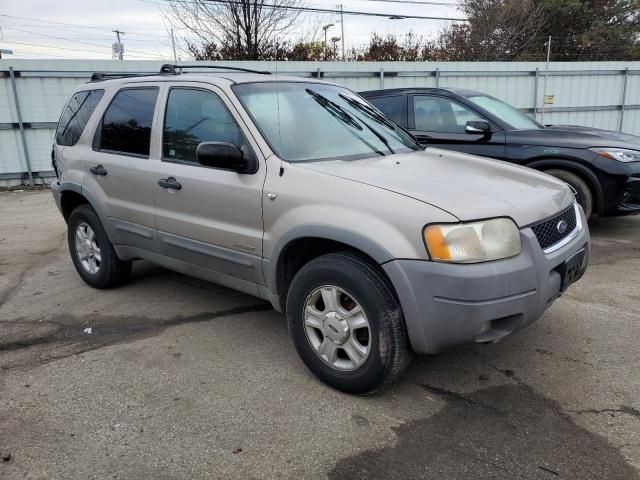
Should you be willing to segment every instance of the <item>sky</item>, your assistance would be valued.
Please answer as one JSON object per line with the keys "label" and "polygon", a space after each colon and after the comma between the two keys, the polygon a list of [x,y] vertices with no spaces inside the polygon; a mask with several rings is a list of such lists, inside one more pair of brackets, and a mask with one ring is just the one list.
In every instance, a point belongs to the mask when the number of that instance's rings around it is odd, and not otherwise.
{"label": "sky", "polygon": [[[54,58],[111,59],[111,46],[115,39],[114,28],[125,32],[122,38],[125,50],[124,59],[171,60],[173,56],[170,39],[161,11],[163,0],[0,0],[0,48],[13,50],[12,58]],[[346,49],[365,45],[373,32],[383,35],[390,33],[402,36],[411,31],[426,38],[432,38],[451,22],[440,20],[421,20],[413,19],[391,20],[386,17],[344,16]],[[463,14],[456,9],[456,0],[432,0],[445,5],[392,3],[370,0],[343,0],[343,10],[387,13],[391,15],[412,15],[461,18]],[[299,32],[291,32],[294,38],[311,25],[335,24],[329,31],[329,37],[341,37],[339,16],[331,13],[313,13],[306,16]],[[331,9],[336,9],[335,0],[303,0],[304,6]],[[178,56],[185,60],[189,58],[187,54],[178,50]],[[411,0],[415,2],[425,2],[428,0]]]}

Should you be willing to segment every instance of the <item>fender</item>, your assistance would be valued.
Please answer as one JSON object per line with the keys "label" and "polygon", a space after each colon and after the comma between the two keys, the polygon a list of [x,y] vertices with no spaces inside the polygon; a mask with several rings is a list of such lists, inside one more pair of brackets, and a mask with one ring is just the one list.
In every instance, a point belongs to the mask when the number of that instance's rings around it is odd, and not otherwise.
{"label": "fender", "polygon": [[263,259],[263,270],[267,285],[270,291],[276,295],[280,295],[277,275],[286,250],[294,241],[304,238],[317,238],[335,241],[348,245],[361,251],[369,256],[380,265],[393,259],[393,256],[383,247],[373,240],[357,232],[341,229],[337,227],[329,225],[302,225],[294,228],[289,231],[279,239],[274,248],[270,259]]}
{"label": "fender", "polygon": [[[106,233],[109,240],[114,244],[115,233],[111,224],[108,220],[106,213],[103,208],[98,206],[99,204],[91,193],[81,185],[75,182],[67,181],[61,181],[63,182],[58,182],[57,193],[54,192],[54,197],[57,195],[61,198],[64,192],[68,191],[76,193],[84,197],[96,213]],[[55,199],[57,203],[59,200]],[[52,185],[52,191],[53,189],[53,183]]]}
{"label": "fender", "polygon": [[539,170],[554,167],[562,168],[579,173],[588,179],[594,189],[595,198],[598,212],[599,215],[602,215],[604,206],[603,204],[604,194],[602,187],[598,178],[591,170],[576,161],[562,158],[547,158],[543,159],[539,159],[525,164],[525,166]]}

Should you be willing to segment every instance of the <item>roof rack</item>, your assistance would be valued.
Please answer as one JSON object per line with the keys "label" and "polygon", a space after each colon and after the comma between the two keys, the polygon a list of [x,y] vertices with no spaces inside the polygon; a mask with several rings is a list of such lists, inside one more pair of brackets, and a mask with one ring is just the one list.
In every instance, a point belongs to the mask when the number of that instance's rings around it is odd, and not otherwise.
{"label": "roof rack", "polygon": [[183,65],[163,64],[160,70],[160,74],[172,74],[176,75],[181,74],[183,69],[198,68],[209,69],[213,69],[228,70],[252,73],[270,75],[271,73],[267,71],[261,71],[238,67],[217,65]]}
{"label": "roof rack", "polygon": [[154,72],[144,73],[128,73],[124,72],[116,73],[110,73],[96,72],[91,75],[90,81],[95,82],[118,78],[139,77],[147,76],[156,74]]}

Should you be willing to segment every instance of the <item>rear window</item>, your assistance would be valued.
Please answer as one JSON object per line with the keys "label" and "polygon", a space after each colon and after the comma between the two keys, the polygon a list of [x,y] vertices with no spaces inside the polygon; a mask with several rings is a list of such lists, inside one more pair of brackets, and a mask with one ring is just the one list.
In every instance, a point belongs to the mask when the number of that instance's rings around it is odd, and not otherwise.
{"label": "rear window", "polygon": [[104,90],[91,90],[78,92],[72,96],[63,111],[58,124],[56,132],[56,144],[63,146],[72,146],[77,143],[93,112],[104,94]]}
{"label": "rear window", "polygon": [[386,96],[366,99],[370,102],[388,117],[398,124],[402,126],[406,127],[406,98],[401,95],[395,95],[391,96]]}
{"label": "rear window", "polygon": [[149,88],[132,88],[120,90],[115,96],[104,114],[98,144],[98,149],[131,155],[148,157],[150,149],[151,129],[158,90],[157,86]]}

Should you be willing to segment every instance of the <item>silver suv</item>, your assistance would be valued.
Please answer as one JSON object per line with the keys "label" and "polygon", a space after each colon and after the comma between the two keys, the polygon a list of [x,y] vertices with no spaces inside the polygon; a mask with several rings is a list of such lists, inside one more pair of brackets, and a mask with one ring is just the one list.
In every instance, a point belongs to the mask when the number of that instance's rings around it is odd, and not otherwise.
{"label": "silver suv", "polygon": [[301,358],[312,372],[333,387],[352,393],[366,393],[397,377],[409,363],[412,353],[432,354],[463,344],[495,342],[535,321],[587,269],[590,237],[584,215],[567,185],[547,175],[526,168],[455,152],[422,147],[407,133],[351,90],[321,81],[231,70],[197,74],[169,64],[157,75],[118,77],[97,74],[73,93],[61,116],[52,155],[59,179],[51,186],[55,200],[68,225],[68,244],[75,268],[84,281],[97,289],[120,285],[130,272],[133,259],[143,259],[269,300],[275,309],[286,314],[290,333]]}

